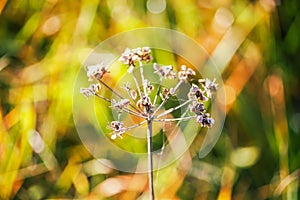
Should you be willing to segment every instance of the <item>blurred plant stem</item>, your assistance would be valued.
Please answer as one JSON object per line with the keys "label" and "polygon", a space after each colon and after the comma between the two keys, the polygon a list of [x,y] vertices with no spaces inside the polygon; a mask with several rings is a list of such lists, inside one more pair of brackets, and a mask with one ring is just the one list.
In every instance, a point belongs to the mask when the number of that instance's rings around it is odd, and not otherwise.
{"label": "blurred plant stem", "polygon": [[148,119],[147,134],[147,143],[148,161],[148,167],[149,187],[149,196],[151,200],[154,200],[154,194],[153,177],[153,165],[152,148],[152,119],[150,119],[149,121]]}

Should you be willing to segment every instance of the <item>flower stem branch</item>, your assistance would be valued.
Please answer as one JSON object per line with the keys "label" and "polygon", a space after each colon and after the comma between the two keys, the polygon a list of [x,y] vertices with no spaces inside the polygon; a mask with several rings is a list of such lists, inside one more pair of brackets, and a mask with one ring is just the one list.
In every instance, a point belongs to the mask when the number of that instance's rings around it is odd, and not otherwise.
{"label": "flower stem branch", "polygon": [[[100,79],[99,82],[102,84],[113,93],[119,97],[120,99],[124,99],[124,97],[123,97],[119,94],[113,90],[113,89]],[[139,112],[138,108],[137,108],[133,105],[130,103],[129,105],[134,109]]]}
{"label": "flower stem branch", "polygon": [[140,71],[143,88],[144,94],[146,96],[148,96],[146,86],[145,77],[144,79],[144,74],[143,65],[141,61],[139,63],[140,67]]}
{"label": "flower stem branch", "polygon": [[140,126],[146,123],[148,121],[146,120],[143,121],[135,125],[124,128],[124,131],[130,130]]}
{"label": "flower stem branch", "polygon": [[113,102],[109,99],[103,96],[96,93],[93,95],[97,96],[97,97],[102,99],[110,103],[111,103]]}
{"label": "flower stem branch", "polygon": [[160,77],[158,88],[157,87],[157,92],[154,99],[153,104],[154,106],[156,103],[157,99],[159,95],[160,89],[161,89],[162,77]]}
{"label": "flower stem branch", "polygon": [[134,71],[132,73],[135,84],[137,88],[140,99],[142,96],[142,95],[138,82],[135,74]]}
{"label": "flower stem branch", "polygon": [[194,118],[198,117],[196,116],[198,115],[192,115],[194,116],[182,117],[178,118],[174,118],[168,119],[169,118],[165,119],[153,119],[153,122],[169,122],[182,120],[185,121],[183,120],[188,120]]}
{"label": "flower stem branch", "polygon": [[[134,115],[138,117],[140,117],[146,119],[146,116],[144,116],[139,113],[134,111],[127,108],[123,108],[122,111],[126,112],[126,113]],[[105,97],[103,97],[103,96],[96,93],[95,92],[95,96],[97,96],[97,97],[102,99],[110,103],[111,103],[113,102],[109,99]]]}
{"label": "flower stem branch", "polygon": [[123,108],[125,109],[122,109],[122,111],[126,112],[126,113],[134,115],[141,118],[146,119],[147,117],[141,114],[127,108]]}
{"label": "flower stem branch", "polygon": [[176,91],[183,82],[184,81],[180,80],[175,87],[176,88],[171,89],[173,90],[169,92],[172,94],[166,96],[163,100],[161,104],[157,107],[153,114],[154,116],[160,108],[164,105],[173,94],[175,94]]}
{"label": "flower stem branch", "polygon": [[171,108],[156,116],[155,118],[159,118],[168,114],[186,105],[186,104],[190,104],[188,103],[192,102],[192,100],[189,100],[185,102],[184,103],[177,106],[178,107]]}

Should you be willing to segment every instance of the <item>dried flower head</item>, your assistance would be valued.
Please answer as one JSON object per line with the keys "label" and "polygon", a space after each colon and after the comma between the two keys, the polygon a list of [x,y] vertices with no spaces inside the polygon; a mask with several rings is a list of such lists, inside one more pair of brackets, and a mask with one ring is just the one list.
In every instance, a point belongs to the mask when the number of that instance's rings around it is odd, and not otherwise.
{"label": "dried flower head", "polygon": [[146,88],[147,88],[147,92],[150,93],[153,91],[154,87],[146,78],[143,83],[143,87]]}
{"label": "dried flower head", "polygon": [[128,83],[125,83],[124,87],[123,87],[127,92],[131,98],[131,99],[135,100],[137,97],[137,92],[133,89],[130,87],[130,83],[126,82]]}
{"label": "dried flower head", "polygon": [[84,95],[84,96],[88,98],[90,96],[92,96],[99,92],[101,88],[101,86],[98,82],[97,84],[91,84],[89,88],[80,88],[80,93]]}
{"label": "dried flower head", "polygon": [[214,123],[214,119],[210,117],[210,114],[208,113],[201,113],[199,116],[198,114],[196,120],[201,126],[202,127],[206,127],[211,128]]}
{"label": "dried flower head", "polygon": [[140,48],[132,49],[126,48],[124,52],[118,60],[129,66],[128,72],[131,73],[132,73],[134,68],[136,65],[136,61],[141,61],[150,62],[152,58],[151,59],[150,52],[151,54],[151,49],[148,47],[144,47]]}
{"label": "dried flower head", "polygon": [[218,84],[214,82],[217,80],[215,79],[214,78],[212,82],[211,80],[207,78],[205,79],[201,79],[197,80],[200,82],[198,83],[201,83],[208,97],[211,98],[213,93],[217,91]]}
{"label": "dried flower head", "polygon": [[138,100],[137,104],[138,108],[139,108],[146,114],[152,114],[153,112],[154,107],[152,103],[151,104],[151,100],[148,96],[144,96],[139,100]]}
{"label": "dried flower head", "polygon": [[121,61],[125,64],[129,65],[130,66],[135,66],[135,61],[139,60],[138,59],[138,56],[133,53],[131,49],[127,48],[126,48],[124,52],[119,59],[119,61]]}
{"label": "dried flower head", "polygon": [[137,55],[138,55],[138,60],[141,61],[150,62],[151,58],[152,59],[150,55],[151,51],[152,50],[148,47],[144,47],[140,48],[132,49],[132,52]]}
{"label": "dried flower head", "polygon": [[122,138],[122,136],[125,132],[125,129],[123,123],[119,121],[112,121],[109,126],[108,128],[112,130],[113,130],[113,132],[111,136],[111,140],[112,138],[113,140],[117,138],[118,137]]}
{"label": "dried flower head", "polygon": [[194,101],[191,105],[190,107],[190,111],[196,114],[196,115],[200,115],[204,113],[205,111],[205,107],[203,103],[201,102]]}
{"label": "dried flower head", "polygon": [[202,91],[197,85],[193,84],[192,85],[188,94],[189,99],[194,100],[207,101],[208,99],[209,98],[204,95],[204,91]]}
{"label": "dried flower head", "polygon": [[183,80],[183,81],[187,82],[190,77],[196,75],[195,70],[194,72],[191,68],[187,68],[186,65],[182,65],[181,68],[182,69],[178,72],[178,76],[179,80]]}
{"label": "dried flower head", "polygon": [[99,64],[87,66],[87,75],[89,79],[87,80],[92,81],[96,79],[97,80],[101,80],[104,74],[108,73],[109,71],[108,72],[108,67],[102,63],[100,64]]}
{"label": "dried flower head", "polygon": [[176,78],[176,74],[173,70],[173,67],[171,65],[159,66],[156,62],[155,64],[154,62],[153,67],[155,71],[155,73],[156,73],[161,77],[167,79],[174,79]]}
{"label": "dried flower head", "polygon": [[[111,135],[111,139],[121,138],[125,131],[135,128],[147,122],[154,121],[158,122],[194,119],[203,127],[211,128],[214,123],[214,119],[210,117],[210,113],[206,113],[204,102],[209,100],[217,89],[218,84],[215,83],[215,79],[212,81],[208,79],[199,79],[199,85],[192,84],[187,96],[188,100],[185,102],[168,109],[160,112],[164,105],[168,102],[170,98],[175,96],[180,86],[185,83],[191,80],[192,76],[196,75],[195,71],[183,65],[178,73],[176,73],[171,65],[159,65],[155,62],[153,65],[154,72],[160,77],[160,82],[161,84],[163,79],[175,79],[179,80],[175,86],[171,88],[165,88],[160,85],[156,88],[144,75],[143,62],[149,62],[152,58],[150,54],[152,50],[148,47],[141,47],[143,48],[126,49],[119,59],[121,61],[129,67],[128,72],[132,73],[134,68],[138,63],[140,71],[140,80],[137,76],[137,74],[131,74],[134,81],[135,86],[133,89],[127,82],[123,88],[127,91],[127,99],[101,80],[104,74],[108,73],[108,67],[103,64],[104,63],[88,66],[87,69],[87,74],[89,81],[98,80],[101,84],[93,84],[88,88],[81,88],[80,91],[84,96],[88,97],[94,95],[106,101],[111,103],[111,108],[117,110],[119,113],[119,118],[122,112],[144,119],[145,120],[136,125],[125,127],[121,121],[112,121],[107,127],[113,131]],[[189,104],[189,109],[180,117],[170,119],[163,117]],[[106,87],[108,90],[116,95],[118,99],[109,99],[97,93],[101,90],[101,85]],[[156,91],[155,96],[149,94],[154,90]],[[157,99],[161,96],[161,100]]]}

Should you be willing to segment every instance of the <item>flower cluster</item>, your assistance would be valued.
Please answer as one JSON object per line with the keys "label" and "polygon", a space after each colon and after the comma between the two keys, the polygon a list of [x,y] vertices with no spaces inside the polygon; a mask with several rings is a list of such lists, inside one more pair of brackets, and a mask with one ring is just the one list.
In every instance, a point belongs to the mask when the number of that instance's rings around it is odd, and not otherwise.
{"label": "flower cluster", "polygon": [[215,80],[212,81],[206,78],[207,79],[200,79],[198,80],[201,84],[203,88],[204,89],[200,89],[197,85],[193,84],[192,85],[188,94],[188,98],[193,101],[193,103],[190,108],[191,112],[194,112],[197,116],[196,121],[203,127],[207,127],[211,128],[214,123],[214,119],[210,117],[210,114],[206,112],[203,102],[208,101],[208,99],[212,97],[212,93],[216,91],[218,85],[215,82]]}
{"label": "flower cluster", "polygon": [[117,138],[118,137],[122,138],[122,136],[125,132],[125,128],[122,122],[118,121],[112,121],[108,127],[109,129],[113,130],[113,134],[111,135],[111,139],[113,139],[113,140]]}
{"label": "flower cluster", "polygon": [[86,88],[80,88],[80,93],[84,95],[84,96],[88,98],[90,96],[92,96],[99,92],[101,88],[101,86],[98,82],[97,84],[91,84],[90,87]]}
{"label": "flower cluster", "polygon": [[199,79],[199,82],[203,87],[208,97],[211,98],[213,93],[217,91],[218,84],[215,83],[216,80],[214,79],[212,82],[210,79],[206,78],[207,79]]}
{"label": "flower cluster", "polygon": [[191,69],[186,67],[186,65],[182,65],[181,68],[182,69],[178,72],[178,76],[179,80],[183,80],[182,81],[188,82],[189,78],[192,76],[196,75],[195,71],[194,71]]}
{"label": "flower cluster", "polygon": [[91,65],[92,66],[87,66],[87,73],[88,79],[89,81],[98,80],[98,81],[101,80],[104,74],[108,73],[108,67],[102,63],[101,64]]}
{"label": "flower cluster", "polygon": [[131,73],[136,65],[137,60],[138,61],[142,62],[140,61],[150,62],[152,58],[151,59],[150,52],[151,54],[151,49],[148,47],[144,47],[140,48],[132,49],[127,48],[124,53],[123,53],[119,59],[119,61],[121,61],[125,64],[129,66],[128,72]]}
{"label": "flower cluster", "polygon": [[200,89],[197,85],[193,84],[192,85],[188,94],[189,99],[202,101],[206,101],[209,99],[204,95],[204,91]]}
{"label": "flower cluster", "polygon": [[147,93],[151,93],[153,91],[154,87],[146,78],[143,83],[143,86],[147,89]]}
{"label": "flower cluster", "polygon": [[170,65],[163,66],[159,66],[157,63],[154,63],[153,66],[154,69],[156,74],[157,74],[161,77],[167,79],[174,79],[176,78],[176,74],[173,70],[173,67]]}
{"label": "flower cluster", "polygon": [[138,99],[137,105],[139,109],[143,111],[143,113],[148,115],[153,113],[153,109],[154,107],[151,102],[151,99],[149,97],[145,96],[143,96],[139,101]]}
{"label": "flower cluster", "polygon": [[[125,113],[139,117],[145,120],[138,124],[125,127],[123,123],[120,120],[109,122],[108,129],[112,130],[111,139],[121,138],[125,131],[135,128],[147,122],[157,122],[183,120],[188,120],[193,118],[203,127],[211,128],[214,124],[214,120],[206,111],[204,103],[213,97],[213,93],[216,92],[218,86],[215,82],[216,80],[211,81],[210,79],[199,79],[198,81],[199,85],[193,83],[187,95],[187,101],[175,107],[162,111],[161,111],[163,107],[171,97],[175,95],[181,84],[189,83],[196,74],[195,71],[185,65],[181,66],[178,72],[170,65],[160,65],[156,63],[153,63],[153,72],[159,76],[159,83],[157,87],[144,77],[143,62],[150,62],[152,58],[150,54],[152,50],[148,47],[141,47],[143,48],[130,49],[126,49],[119,59],[122,62],[129,67],[128,73],[132,75],[135,86],[131,87],[127,82],[123,88],[127,91],[129,98],[125,98],[114,90],[108,85],[101,80],[104,75],[109,72],[108,67],[102,63],[94,65],[87,66],[87,74],[89,81],[98,81],[99,83],[93,84],[86,88],[81,88],[80,91],[84,96],[88,97],[94,95],[110,103],[110,107],[118,112],[120,117],[120,113]],[[166,119],[165,116],[170,113],[189,104],[188,110],[181,117],[177,118]],[[101,85],[106,87],[111,92],[115,94],[117,99],[113,99],[111,100],[99,94],[101,87]],[[161,87],[162,79],[177,79],[178,81],[174,87],[169,88]],[[140,79],[137,78],[135,73],[132,73],[137,62],[139,63],[140,75]],[[152,90],[156,92],[153,98]]]}

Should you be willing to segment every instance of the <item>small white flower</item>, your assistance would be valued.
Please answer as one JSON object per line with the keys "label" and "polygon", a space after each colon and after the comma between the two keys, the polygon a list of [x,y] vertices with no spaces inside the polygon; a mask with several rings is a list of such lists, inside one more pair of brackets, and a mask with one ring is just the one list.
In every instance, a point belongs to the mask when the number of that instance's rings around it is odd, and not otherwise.
{"label": "small white flower", "polygon": [[111,140],[112,138],[113,140],[117,138],[118,137],[122,138],[122,136],[125,132],[125,129],[123,123],[119,121],[112,121],[109,126],[108,128],[112,130],[113,130],[113,132],[111,136]]}
{"label": "small white flower", "polygon": [[198,101],[198,100],[202,101],[206,101],[209,99],[204,95],[204,91],[201,90],[197,85],[193,84],[192,85],[188,94],[188,97],[190,100],[194,100]]}
{"label": "small white flower", "polygon": [[214,78],[212,82],[211,80],[207,78],[205,79],[201,79],[197,80],[200,82],[198,83],[201,83],[208,97],[211,98],[213,93],[217,91],[218,84],[214,82],[217,80],[215,79]]}
{"label": "small white flower", "polygon": [[137,102],[138,109],[139,107],[144,113],[151,114],[153,111],[154,106],[152,105],[151,100],[148,96],[144,96],[139,100]]}
{"label": "small white flower", "polygon": [[206,127],[211,128],[214,123],[214,119],[210,117],[209,113],[202,113],[204,114],[197,115],[196,121],[202,126],[200,127]]}
{"label": "small white flower", "polygon": [[128,72],[131,74],[136,64],[134,63],[137,61],[143,61],[148,62],[152,59],[150,55],[151,51],[152,50],[148,47],[144,47],[140,48],[132,49],[126,48],[124,52],[119,59],[119,61],[123,62],[123,63],[128,65],[129,67]]}
{"label": "small white flower", "polygon": [[91,84],[89,88],[80,88],[80,93],[84,95],[84,96],[88,98],[90,96],[92,96],[99,92],[101,88],[101,86],[98,82],[97,84]]}
{"label": "small white flower", "polygon": [[153,67],[155,71],[155,73],[156,73],[160,76],[166,79],[168,78],[169,79],[174,79],[176,78],[176,74],[173,70],[173,69],[172,65],[160,66],[156,63],[155,64],[154,62]]}
{"label": "small white flower", "polygon": [[153,91],[154,87],[146,78],[143,83],[143,87],[146,88],[148,93],[151,93]]}
{"label": "small white flower", "polygon": [[200,115],[205,112],[205,107],[203,103],[201,102],[202,103],[196,102],[194,101],[192,105],[190,105],[190,111],[195,113],[196,115]]}
{"label": "small white flower", "polygon": [[182,65],[181,68],[182,69],[178,72],[178,76],[179,80],[183,80],[183,81],[187,82],[190,77],[196,75],[195,70],[194,72],[191,68],[187,68],[186,65]]}
{"label": "small white flower", "polygon": [[95,80],[93,79],[100,80],[103,76],[104,74],[108,72],[108,67],[102,63],[100,64],[99,64],[87,66],[87,75],[89,79],[87,80],[91,81]]}

